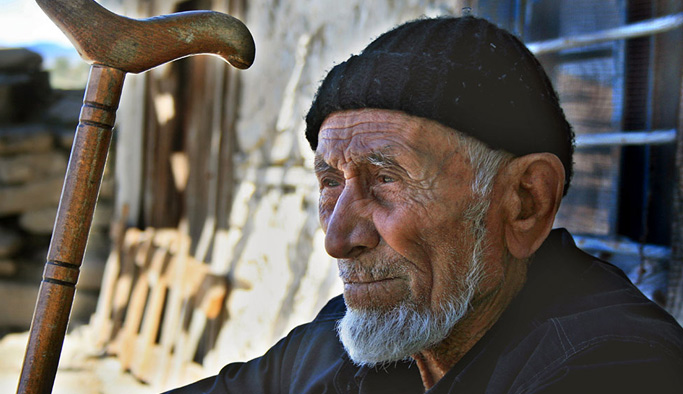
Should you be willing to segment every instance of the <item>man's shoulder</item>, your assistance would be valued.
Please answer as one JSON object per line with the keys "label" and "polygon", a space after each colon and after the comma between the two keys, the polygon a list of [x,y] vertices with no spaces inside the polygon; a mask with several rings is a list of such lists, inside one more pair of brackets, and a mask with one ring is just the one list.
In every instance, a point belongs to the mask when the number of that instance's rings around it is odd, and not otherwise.
{"label": "man's shoulder", "polygon": [[653,338],[658,341],[670,341],[680,346],[683,336],[683,330],[671,315],[640,292],[619,268],[585,253],[576,247],[567,231],[554,231],[553,239],[549,239],[544,249],[533,263],[523,299],[519,303],[522,308],[534,310],[529,314],[531,326],[541,326],[552,327],[576,347],[577,343],[584,341],[596,343],[602,338],[635,337]]}
{"label": "man's shoulder", "polygon": [[[609,372],[620,373],[637,367],[642,371],[640,377],[663,375],[669,368],[683,369],[683,329],[670,314],[642,294],[617,267],[584,253],[575,246],[568,231],[556,231],[532,265],[529,281],[522,296],[517,300],[509,324],[517,325],[518,339],[508,343],[509,357],[523,359],[526,366],[518,375],[527,377],[527,384],[546,383],[561,376],[588,376],[592,373],[604,375],[606,382]],[[515,313],[526,316],[515,323]]]}
{"label": "man's shoulder", "polygon": [[550,393],[589,392],[647,392],[676,393],[683,389],[683,329],[665,313],[653,304],[643,303],[604,305],[561,316],[551,317],[544,321],[538,321],[536,327],[507,354],[511,359],[520,358],[515,364],[524,366],[517,373],[518,392],[546,392]]}
{"label": "man's shoulder", "polygon": [[612,299],[599,299],[612,297],[598,294],[594,303],[583,300],[574,305],[577,309],[567,313],[562,312],[532,321],[530,330],[516,347],[523,349],[537,348],[533,358],[537,358],[539,368],[549,369],[581,360],[593,360],[593,362],[640,362],[649,358],[674,361],[683,368],[683,330],[671,316],[655,304],[644,298],[629,298],[619,294]]}

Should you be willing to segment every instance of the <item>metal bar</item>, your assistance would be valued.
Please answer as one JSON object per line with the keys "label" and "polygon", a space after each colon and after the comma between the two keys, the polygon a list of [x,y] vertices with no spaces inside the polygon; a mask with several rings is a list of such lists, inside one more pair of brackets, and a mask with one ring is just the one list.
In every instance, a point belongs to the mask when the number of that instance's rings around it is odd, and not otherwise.
{"label": "metal bar", "polygon": [[660,145],[669,143],[673,143],[676,139],[676,129],[659,130],[636,132],[617,132],[611,133],[589,134],[576,135],[575,140],[576,147],[616,146],[631,145]]}
{"label": "metal bar", "polygon": [[525,20],[527,5],[527,0],[517,0],[514,4],[514,8],[515,26],[516,34],[523,39],[525,32]]}
{"label": "metal bar", "polygon": [[675,14],[648,20],[619,27],[586,34],[569,37],[562,37],[550,40],[538,42],[528,43],[527,46],[531,52],[537,55],[555,52],[599,43],[609,41],[633,38],[638,37],[656,34],[672,30],[683,26],[683,13]]}
{"label": "metal bar", "polygon": [[671,256],[671,249],[667,247],[663,246],[648,244],[642,244],[628,240],[609,240],[586,236],[578,236],[574,235],[574,240],[579,248],[590,251],[605,252],[615,254],[621,254],[641,256],[652,259],[669,259]]}

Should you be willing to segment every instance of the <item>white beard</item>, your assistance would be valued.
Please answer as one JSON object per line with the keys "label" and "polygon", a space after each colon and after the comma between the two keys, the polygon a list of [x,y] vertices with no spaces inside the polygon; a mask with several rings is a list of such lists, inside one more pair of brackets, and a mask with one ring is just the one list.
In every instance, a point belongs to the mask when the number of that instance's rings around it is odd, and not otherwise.
{"label": "white beard", "polygon": [[431,347],[446,338],[455,324],[466,313],[469,300],[463,300],[464,304],[457,301],[446,303],[438,313],[430,310],[420,311],[413,305],[403,304],[388,312],[348,309],[346,314],[338,324],[337,330],[344,347],[352,360],[359,365],[374,366],[406,359],[424,349]]}
{"label": "white beard", "polygon": [[408,299],[389,311],[367,310],[348,308],[346,314],[337,324],[337,332],[344,347],[353,362],[358,365],[373,367],[406,359],[443,341],[451,332],[456,323],[465,316],[482,276],[481,261],[485,247],[486,230],[483,222],[488,206],[488,201],[480,201],[468,211],[468,218],[471,224],[470,232],[474,239],[474,243],[466,276],[456,284],[452,297],[441,304],[438,310],[434,311],[427,306],[420,306]]}

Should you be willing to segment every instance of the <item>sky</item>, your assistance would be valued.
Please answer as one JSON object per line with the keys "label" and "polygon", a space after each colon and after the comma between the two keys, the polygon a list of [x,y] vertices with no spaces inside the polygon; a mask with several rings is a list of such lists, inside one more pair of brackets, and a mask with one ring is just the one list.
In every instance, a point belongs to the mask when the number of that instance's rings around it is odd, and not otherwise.
{"label": "sky", "polygon": [[48,42],[57,44],[63,46],[70,47],[71,45],[66,37],[52,22],[43,12],[37,4],[32,0],[0,0],[0,46],[26,46],[40,42]]}

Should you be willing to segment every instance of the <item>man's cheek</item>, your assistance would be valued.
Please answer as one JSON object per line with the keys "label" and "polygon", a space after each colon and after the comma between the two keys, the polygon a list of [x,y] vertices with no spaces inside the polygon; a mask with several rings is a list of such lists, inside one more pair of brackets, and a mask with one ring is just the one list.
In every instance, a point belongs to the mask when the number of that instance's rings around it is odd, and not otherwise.
{"label": "man's cheek", "polygon": [[420,236],[420,227],[413,214],[406,214],[405,210],[398,208],[396,209],[376,212],[373,216],[373,220],[376,228],[381,237],[387,244],[393,250],[408,260],[413,260],[421,258],[423,254],[421,250],[424,241]]}

